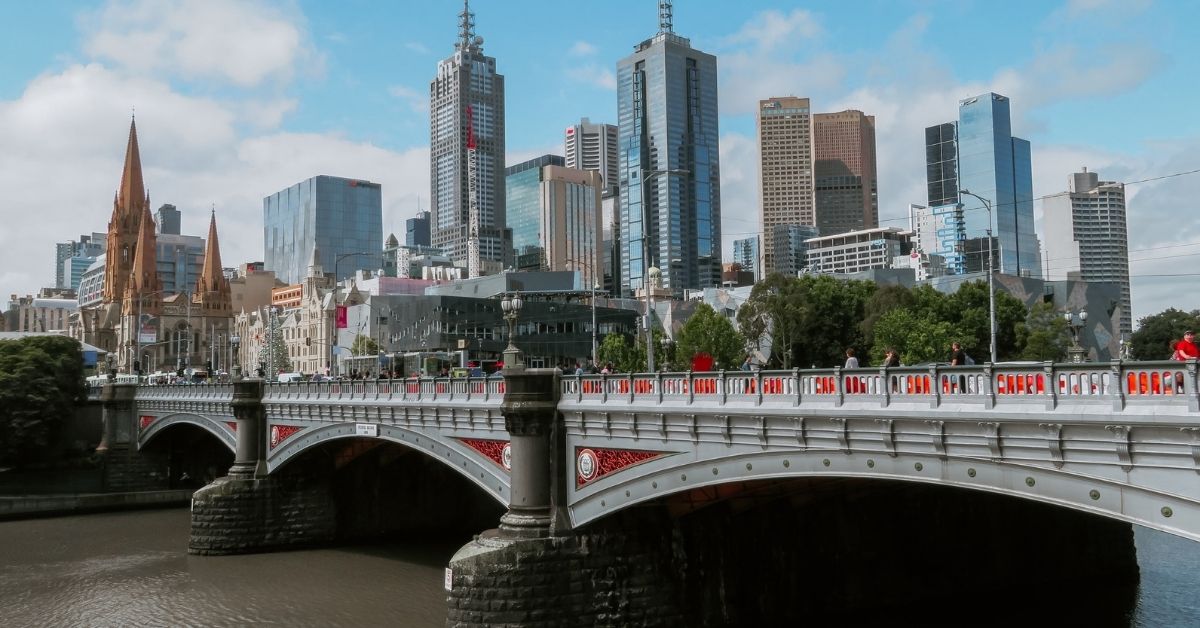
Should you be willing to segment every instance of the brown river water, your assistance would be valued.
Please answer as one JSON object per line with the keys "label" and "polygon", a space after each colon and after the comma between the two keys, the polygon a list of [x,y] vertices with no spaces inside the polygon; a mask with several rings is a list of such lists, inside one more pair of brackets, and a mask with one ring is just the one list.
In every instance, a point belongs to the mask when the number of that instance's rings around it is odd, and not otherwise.
{"label": "brown river water", "polygon": [[[445,620],[444,567],[455,551],[469,539],[424,539],[407,537],[360,546],[223,557],[199,557],[186,554],[189,525],[187,508],[0,522],[0,625],[4,628],[44,627],[211,626],[399,626],[443,626]],[[1200,544],[1137,527],[1136,536],[1142,579],[1136,606],[1129,617],[1115,617],[1104,625],[1145,627],[1200,626]]]}

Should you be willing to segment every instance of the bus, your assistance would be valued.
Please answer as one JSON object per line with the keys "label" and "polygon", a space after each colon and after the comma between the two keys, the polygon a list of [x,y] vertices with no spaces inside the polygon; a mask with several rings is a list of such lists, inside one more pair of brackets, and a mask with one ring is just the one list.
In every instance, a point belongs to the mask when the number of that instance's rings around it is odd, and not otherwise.
{"label": "bus", "polygon": [[404,365],[401,372],[403,377],[440,377],[444,370],[448,375],[450,368],[465,366],[461,364],[461,354],[456,352],[408,352],[401,355],[401,361],[397,363],[397,369],[400,370],[400,364]]}

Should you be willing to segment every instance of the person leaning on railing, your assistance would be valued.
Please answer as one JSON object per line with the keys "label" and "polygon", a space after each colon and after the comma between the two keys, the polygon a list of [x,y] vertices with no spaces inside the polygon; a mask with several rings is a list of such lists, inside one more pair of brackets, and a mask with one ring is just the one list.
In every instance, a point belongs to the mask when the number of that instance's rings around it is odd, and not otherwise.
{"label": "person leaning on railing", "polygon": [[[1172,359],[1178,361],[1185,361],[1193,359],[1200,359],[1200,350],[1195,341],[1195,335],[1192,329],[1184,332],[1183,338],[1174,345]],[[1184,392],[1184,377],[1181,371],[1176,374],[1176,390],[1179,394]]]}

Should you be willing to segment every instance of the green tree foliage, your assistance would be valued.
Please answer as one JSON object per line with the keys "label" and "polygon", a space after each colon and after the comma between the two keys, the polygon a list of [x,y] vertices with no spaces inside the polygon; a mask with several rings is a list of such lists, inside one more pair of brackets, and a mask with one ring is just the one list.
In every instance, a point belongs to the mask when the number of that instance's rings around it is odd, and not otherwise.
{"label": "green tree foliage", "polygon": [[1066,357],[1066,350],[1071,341],[1068,326],[1064,317],[1057,312],[1051,303],[1037,303],[1029,312],[1024,322],[1017,325],[1016,330],[1018,344],[1022,346],[1021,358],[1025,360],[1050,361],[1063,361]]}
{"label": "green tree foliage", "polygon": [[867,346],[875,345],[874,328],[879,319],[885,314],[897,309],[906,309],[912,306],[914,299],[912,291],[902,285],[882,285],[877,288],[864,305],[863,318],[861,325],[864,342]]}
{"label": "green tree foliage", "polygon": [[[957,333],[956,339],[960,342],[967,353],[981,363],[989,359],[990,349],[988,299],[988,283],[984,280],[964,283],[956,292],[946,296],[945,305],[938,320],[947,320],[955,326]],[[1016,359],[1021,355],[1021,347],[1018,342],[1016,329],[1018,324],[1025,321],[1028,311],[1023,302],[998,289],[995,296],[997,331],[997,356],[1000,361]]]}
{"label": "green tree foliage", "polygon": [[889,311],[878,318],[873,327],[874,344],[872,354],[877,362],[882,362],[885,351],[890,347],[894,347],[898,352],[902,365],[914,365],[935,362],[944,362],[947,358],[950,345],[957,334],[953,325],[947,321],[935,319],[931,312],[919,312],[914,308],[898,308]]}
{"label": "green tree foliage", "polygon": [[680,330],[674,350],[675,358],[672,367],[677,370],[690,370],[692,356],[701,353],[707,353],[715,358],[716,368],[735,369],[741,364],[745,353],[745,341],[726,317],[719,315],[709,304],[701,303]]}
{"label": "green tree foliage", "polygon": [[1138,321],[1138,328],[1131,338],[1133,360],[1158,360],[1171,359],[1174,343],[1182,339],[1183,332],[1190,329],[1200,334],[1200,309],[1187,312],[1173,308],[1170,308],[1160,313],[1144,317]]}
{"label": "green tree foliage", "polygon": [[351,353],[356,356],[373,355],[378,354],[380,349],[378,343],[372,338],[362,334],[358,334],[352,344],[351,349]]}
{"label": "green tree foliage", "polygon": [[755,285],[747,302],[738,311],[738,329],[752,343],[769,335],[772,347],[769,366],[776,368],[807,367],[811,365],[825,366],[843,363],[845,349],[850,347],[864,348],[864,342],[861,324],[866,304],[876,290],[875,283],[859,281],[840,281],[828,276],[807,276],[796,278],[776,274]]}
{"label": "green tree foliage", "polygon": [[260,349],[259,360],[268,370],[274,367],[274,373],[267,372],[269,377],[277,373],[294,371],[281,326],[278,321],[272,318],[270,322],[268,333],[268,342]]}
{"label": "green tree foliage", "polygon": [[75,339],[57,336],[39,336],[10,341],[0,341],[0,466],[23,466],[44,457],[64,418],[72,413],[76,405],[85,399],[82,349]]}
{"label": "green tree foliage", "polygon": [[611,363],[618,372],[631,372],[644,369],[646,362],[644,351],[637,345],[631,342],[629,338],[623,334],[617,333],[611,333],[606,335],[598,348],[598,360],[602,369],[604,365]]}

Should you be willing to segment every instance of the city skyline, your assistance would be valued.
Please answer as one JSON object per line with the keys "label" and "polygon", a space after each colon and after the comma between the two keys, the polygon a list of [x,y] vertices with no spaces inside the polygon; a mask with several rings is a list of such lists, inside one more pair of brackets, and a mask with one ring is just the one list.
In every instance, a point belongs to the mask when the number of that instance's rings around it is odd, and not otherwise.
{"label": "city skyline", "polygon": [[[0,287],[23,294],[54,284],[51,245],[103,227],[122,155],[116,150],[136,106],[148,189],[155,204],[172,203],[184,211],[184,233],[203,233],[205,209],[217,205],[228,263],[261,260],[261,198],[285,186],[323,173],[383,183],[385,233],[398,233],[419,204],[429,208],[428,80],[456,37],[459,3],[392,9],[336,10],[305,1],[295,4],[115,2],[26,7],[11,17],[3,48],[12,60],[0,76],[0,143],[11,149],[0,157],[0,181],[17,194],[6,206]],[[756,232],[757,174],[753,111],[758,100],[786,94],[812,98],[817,111],[861,110],[877,118],[880,226],[904,226],[907,203],[924,203],[923,128],[954,118],[959,99],[994,90],[1014,101],[1013,133],[1033,142],[1034,197],[1061,192],[1064,178],[1084,165],[1112,180],[1127,182],[1200,168],[1200,126],[1183,108],[1196,88],[1188,81],[1197,45],[1183,40],[1198,8],[1187,3],[1087,1],[999,8],[979,3],[876,3],[870,20],[849,19],[830,3],[736,7],[704,2],[675,6],[675,30],[717,57],[721,120],[724,259],[731,259],[732,242]],[[544,152],[562,153],[562,129],[586,117],[597,123],[616,123],[615,63],[656,30],[656,2],[619,2],[589,21],[600,28],[579,30],[567,11],[543,10],[548,41],[529,47],[520,35],[523,11],[508,11],[508,4],[478,0],[471,4],[488,52],[507,81],[507,166]],[[1179,287],[1194,279],[1144,276],[1177,273],[1200,248],[1171,246],[1199,241],[1193,198],[1200,196],[1198,176],[1192,175],[1127,188],[1135,319],[1170,306],[1200,308],[1200,297]],[[948,28],[981,45],[964,47],[939,42],[932,34]]]}

